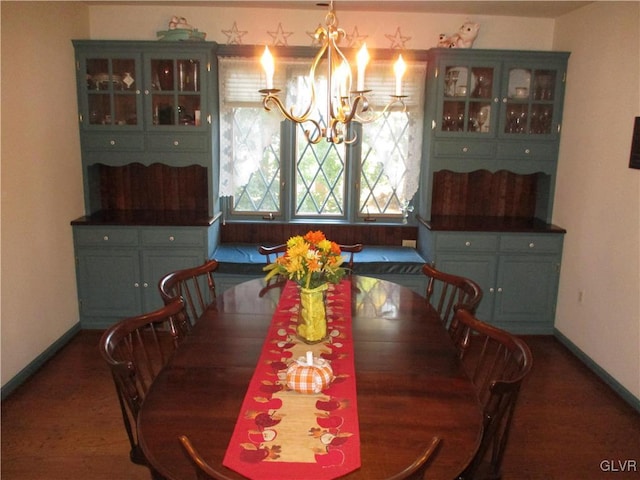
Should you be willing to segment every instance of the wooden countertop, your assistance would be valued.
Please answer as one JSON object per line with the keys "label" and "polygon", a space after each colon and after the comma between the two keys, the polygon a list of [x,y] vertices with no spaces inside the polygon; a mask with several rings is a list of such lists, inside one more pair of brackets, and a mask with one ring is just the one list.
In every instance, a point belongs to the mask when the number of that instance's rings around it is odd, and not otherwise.
{"label": "wooden countertop", "polygon": [[418,221],[428,229],[434,231],[464,231],[493,232],[506,233],[510,232],[537,233],[552,233],[565,234],[566,230],[553,224],[550,224],[536,218],[506,217],[474,216],[433,216],[431,220],[425,220],[418,216]]}
{"label": "wooden countertop", "polygon": [[220,214],[210,216],[208,212],[186,211],[164,210],[103,210],[90,215],[81,217],[72,221],[70,225],[111,225],[134,226],[210,226],[219,218]]}

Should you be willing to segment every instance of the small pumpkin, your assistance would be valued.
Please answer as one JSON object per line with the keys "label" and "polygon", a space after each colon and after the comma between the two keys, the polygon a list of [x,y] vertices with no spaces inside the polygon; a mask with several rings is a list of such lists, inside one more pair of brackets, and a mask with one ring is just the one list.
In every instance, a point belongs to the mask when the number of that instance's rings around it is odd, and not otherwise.
{"label": "small pumpkin", "polygon": [[301,357],[291,363],[287,370],[286,375],[287,386],[292,390],[300,393],[311,394],[316,394],[321,392],[330,385],[334,378],[332,367],[329,362],[321,358],[314,358],[312,352],[308,351],[306,357]]}

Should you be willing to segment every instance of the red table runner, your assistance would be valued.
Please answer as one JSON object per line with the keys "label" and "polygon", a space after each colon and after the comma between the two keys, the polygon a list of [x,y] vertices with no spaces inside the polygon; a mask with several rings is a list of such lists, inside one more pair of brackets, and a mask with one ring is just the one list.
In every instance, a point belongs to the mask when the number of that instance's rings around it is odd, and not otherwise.
{"label": "red table runner", "polygon": [[[250,383],[232,436],[222,464],[250,478],[264,480],[322,480],[340,477],[360,467],[360,445],[351,323],[351,282],[343,280],[339,285],[330,285],[327,296],[328,339],[309,346],[296,337],[296,328],[299,305],[298,285],[288,280],[277,307],[254,374]],[[289,363],[300,357],[304,357],[307,351],[312,351],[313,355],[330,361],[335,377],[331,385],[319,394],[304,394],[291,391],[286,385],[286,370]]]}

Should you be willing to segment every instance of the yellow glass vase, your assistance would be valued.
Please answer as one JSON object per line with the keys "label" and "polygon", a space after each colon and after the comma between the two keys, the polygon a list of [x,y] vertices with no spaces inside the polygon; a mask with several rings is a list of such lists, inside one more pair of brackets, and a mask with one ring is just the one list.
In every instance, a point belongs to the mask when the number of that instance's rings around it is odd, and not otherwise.
{"label": "yellow glass vase", "polygon": [[302,287],[300,289],[300,310],[298,318],[297,333],[300,338],[307,343],[316,343],[322,341],[327,335],[327,325],[325,303],[325,293],[329,284],[324,284],[315,288],[309,289]]}

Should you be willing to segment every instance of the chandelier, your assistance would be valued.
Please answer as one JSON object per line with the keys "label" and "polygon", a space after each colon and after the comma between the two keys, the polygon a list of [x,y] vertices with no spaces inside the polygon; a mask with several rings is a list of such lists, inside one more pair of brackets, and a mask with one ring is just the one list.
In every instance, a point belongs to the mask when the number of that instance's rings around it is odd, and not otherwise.
{"label": "chandelier", "polygon": [[[377,115],[370,106],[366,95],[372,91],[365,89],[365,69],[370,57],[364,43],[356,56],[357,64],[357,83],[353,91],[353,75],[348,60],[337,45],[346,35],[344,30],[338,27],[337,18],[333,9],[333,0],[329,5],[329,10],[325,18],[325,26],[318,26],[314,36],[321,46],[311,65],[308,78],[310,86],[310,101],[301,114],[295,114],[292,107],[289,111],[278,96],[279,89],[274,88],[273,83],[275,68],[273,56],[266,46],[261,61],[266,77],[266,88],[259,90],[263,97],[262,103],[266,111],[271,111],[273,107],[277,108],[286,119],[299,124],[310,124],[313,128],[304,130],[309,143],[318,144],[323,137],[329,142],[337,144],[344,142],[351,143],[356,140],[355,136],[349,140],[345,138],[347,126],[353,120],[363,123],[373,122],[393,106],[405,109],[404,98],[402,94],[402,77],[406,69],[406,65],[400,54],[394,66],[394,70],[396,82],[395,93],[381,112]],[[317,85],[316,70],[326,56],[326,85],[325,128],[311,116],[316,106],[316,89]]]}

